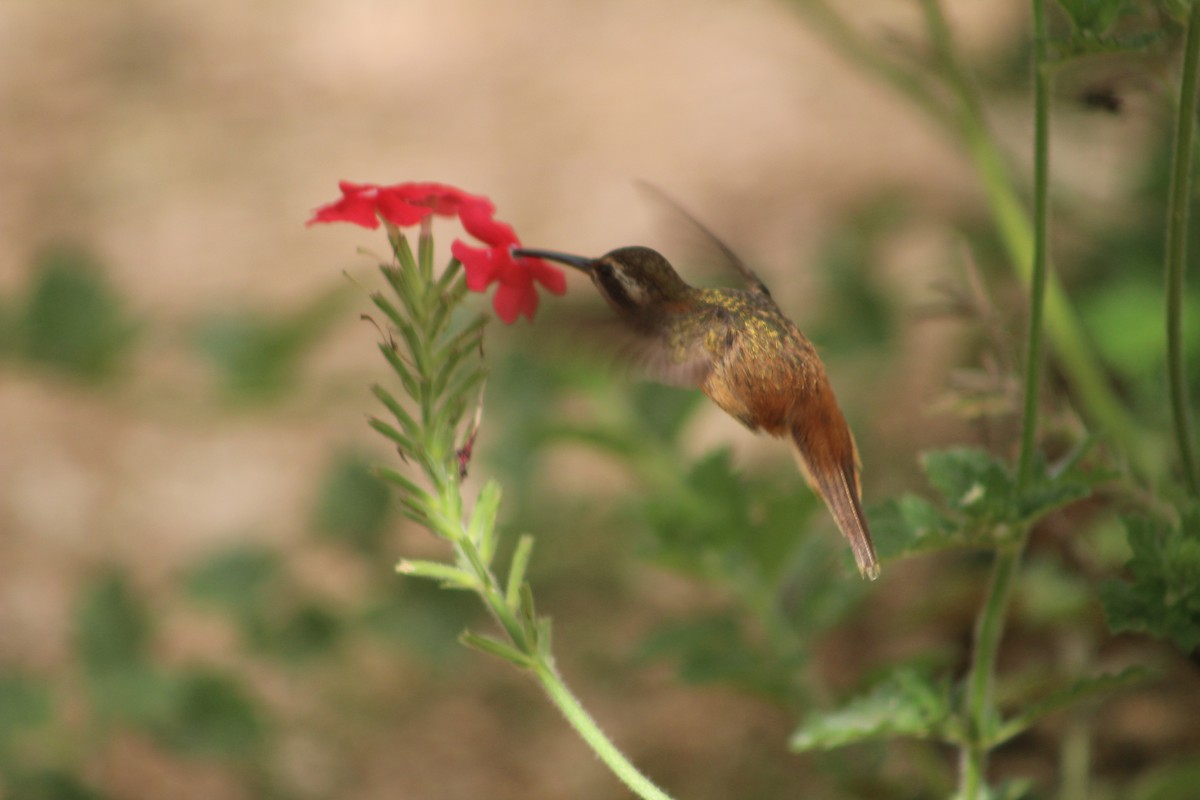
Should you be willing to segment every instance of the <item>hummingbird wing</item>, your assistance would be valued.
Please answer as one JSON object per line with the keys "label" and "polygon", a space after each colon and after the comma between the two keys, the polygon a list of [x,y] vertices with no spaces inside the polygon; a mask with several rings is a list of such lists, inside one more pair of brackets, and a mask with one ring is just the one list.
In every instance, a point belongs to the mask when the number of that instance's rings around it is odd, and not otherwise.
{"label": "hummingbird wing", "polygon": [[680,204],[658,187],[645,181],[639,181],[638,186],[702,236],[706,244],[716,251],[720,261],[738,273],[745,282],[748,290],[770,298],[770,291],[765,284],[726,243],[709,228]]}

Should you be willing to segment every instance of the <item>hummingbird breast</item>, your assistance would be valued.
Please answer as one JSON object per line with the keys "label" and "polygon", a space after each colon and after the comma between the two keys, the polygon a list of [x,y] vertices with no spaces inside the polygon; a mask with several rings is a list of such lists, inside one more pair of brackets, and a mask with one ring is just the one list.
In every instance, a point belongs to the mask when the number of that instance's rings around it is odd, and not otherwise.
{"label": "hummingbird breast", "polygon": [[800,416],[827,417],[830,402],[836,416],[840,417],[822,365],[812,344],[770,299],[754,293],[728,290],[700,290],[711,320],[706,326],[703,345],[712,361],[700,387],[716,404],[753,430],[760,429],[776,437],[790,433]]}

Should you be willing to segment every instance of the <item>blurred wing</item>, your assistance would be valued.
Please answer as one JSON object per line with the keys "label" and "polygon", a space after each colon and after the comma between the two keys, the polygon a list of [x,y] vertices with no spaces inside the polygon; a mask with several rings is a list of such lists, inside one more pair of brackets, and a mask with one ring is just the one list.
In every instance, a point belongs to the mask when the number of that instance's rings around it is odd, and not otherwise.
{"label": "blurred wing", "polygon": [[700,234],[706,246],[716,253],[718,261],[723,265],[734,270],[742,277],[750,291],[770,297],[769,289],[761,280],[730,247],[706,226],[680,204],[656,186],[644,181],[638,181],[637,185],[663,207],[670,211],[674,217],[683,221],[688,228]]}
{"label": "blurred wing", "polygon": [[719,359],[724,357],[737,340],[728,312],[720,306],[711,306],[704,310],[692,310],[685,324],[662,324],[662,320],[652,325],[628,325],[626,337],[621,347],[622,356],[641,376],[669,385],[694,388],[702,386]]}

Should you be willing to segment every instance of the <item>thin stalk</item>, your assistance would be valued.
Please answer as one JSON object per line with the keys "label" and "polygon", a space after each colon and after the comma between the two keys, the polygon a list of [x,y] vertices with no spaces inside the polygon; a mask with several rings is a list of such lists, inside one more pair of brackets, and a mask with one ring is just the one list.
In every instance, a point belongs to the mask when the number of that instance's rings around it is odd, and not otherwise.
{"label": "thin stalk", "polygon": [[[377,303],[402,330],[402,339],[410,357],[408,363],[389,348],[382,349],[412,398],[420,404],[420,424],[383,390],[376,392],[406,429],[415,428],[416,437],[402,434],[381,423],[374,427],[398,443],[408,443],[407,454],[421,465],[433,490],[431,494],[397,473],[392,478],[405,492],[418,520],[454,545],[455,564],[423,564],[419,574],[474,589],[511,644],[466,633],[464,641],[532,672],[553,703],[606,766],[643,800],[670,800],[669,796],[639,772],[606,736],[566,686],[555,669],[548,647],[549,627],[534,614],[531,596],[522,595],[524,564],[509,586],[502,586],[489,565],[493,547],[480,545],[492,532],[478,532],[478,540],[473,538],[470,523],[464,521],[462,484],[452,466],[458,424],[454,420],[439,422],[434,411],[442,404],[472,393],[472,387],[449,379],[443,372],[461,344],[472,340],[447,333],[442,323],[451,310],[446,307],[462,299],[432,274],[433,243],[427,219],[423,224],[415,258],[400,230],[389,228],[399,270],[384,273],[410,315],[406,320],[392,304],[380,298]],[[517,552],[527,561],[531,540],[524,540]],[[417,573],[411,563],[407,571]]]}
{"label": "thin stalk", "polygon": [[547,694],[569,723],[590,746],[605,765],[636,794],[645,800],[671,800],[670,796],[666,794],[645,777],[614,745],[571,692],[551,665],[540,659],[533,668],[533,672]]}
{"label": "thin stalk", "polygon": [[1190,10],[1187,27],[1181,91],[1175,132],[1166,240],[1166,299],[1168,376],[1174,429],[1187,486],[1192,495],[1200,498],[1200,480],[1194,448],[1189,411],[1183,335],[1183,298],[1185,265],[1197,94],[1197,76],[1200,71],[1200,13]]}
{"label": "thin stalk", "polygon": [[1049,119],[1049,81],[1044,0],[1032,0],[1034,39],[1034,170],[1033,257],[1030,284],[1030,305],[1025,376],[1021,447],[1015,489],[1018,495],[1028,487],[1036,452],[1036,438],[1042,366],[1043,323],[1045,306],[1048,253]]}
{"label": "thin stalk", "polygon": [[997,553],[987,598],[976,625],[973,646],[971,668],[967,678],[966,710],[968,721],[967,742],[963,745],[960,755],[960,799],[975,800],[986,796],[986,771],[993,730],[996,720],[992,699],[996,658],[1004,629],[1008,601],[1027,537],[1026,530],[1011,546]]}
{"label": "thin stalk", "polygon": [[[1028,345],[1024,383],[1024,400],[1021,446],[1013,502],[1025,491],[1031,478],[1037,443],[1038,402],[1041,378],[1043,335],[1048,258],[1049,90],[1044,0],[1032,0],[1034,47],[1034,207]],[[998,715],[993,700],[996,660],[1003,635],[1009,599],[1029,534],[1026,526],[1011,543],[996,554],[988,596],[977,622],[971,666],[967,681],[966,711],[968,723],[968,736],[962,750],[960,779],[961,797],[968,800],[985,797],[987,789],[987,765]],[[933,30],[945,24],[936,0],[925,0]]]}

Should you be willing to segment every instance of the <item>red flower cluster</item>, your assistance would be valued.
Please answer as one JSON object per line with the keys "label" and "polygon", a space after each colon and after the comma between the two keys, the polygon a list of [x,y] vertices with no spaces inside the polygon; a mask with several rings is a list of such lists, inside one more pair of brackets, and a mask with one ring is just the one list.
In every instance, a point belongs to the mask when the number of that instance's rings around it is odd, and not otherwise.
{"label": "red flower cluster", "polygon": [[562,271],[539,259],[513,257],[511,250],[521,244],[511,226],[494,218],[494,205],[486,197],[470,194],[451,186],[437,183],[407,183],[385,186],[344,182],[339,183],[342,199],[317,208],[307,225],[322,222],[348,222],[373,229],[378,227],[380,218],[400,227],[414,226],[431,214],[458,217],[465,230],[487,247],[473,247],[460,240],[452,242],[452,254],[463,264],[468,289],[482,293],[494,282],[500,283],[492,302],[496,313],[505,323],[513,323],[521,314],[531,320],[539,303],[535,282],[556,296],[565,293],[566,281]]}

